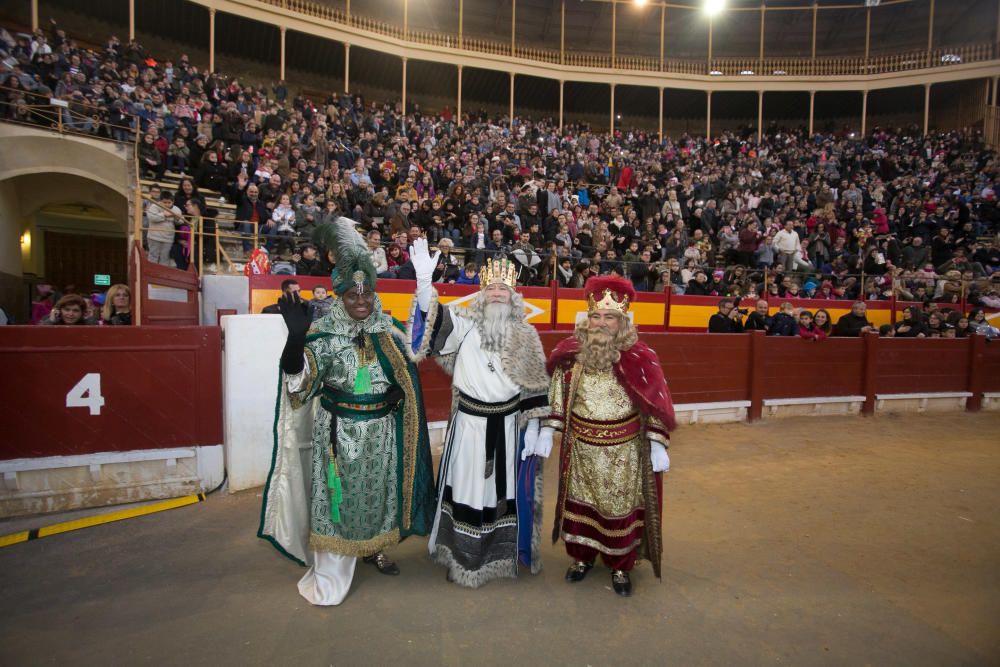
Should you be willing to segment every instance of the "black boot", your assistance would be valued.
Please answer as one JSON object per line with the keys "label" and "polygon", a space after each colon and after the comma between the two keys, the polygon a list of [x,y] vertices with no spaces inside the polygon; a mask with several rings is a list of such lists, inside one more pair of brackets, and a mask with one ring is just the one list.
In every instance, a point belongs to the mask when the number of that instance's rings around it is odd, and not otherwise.
{"label": "black boot", "polygon": [[366,563],[375,565],[379,572],[386,575],[396,576],[400,574],[400,570],[396,564],[388,559],[384,553],[380,551],[373,555],[364,557],[363,560]]}
{"label": "black boot", "polygon": [[617,594],[624,597],[630,597],[632,588],[631,585],[630,576],[627,571],[615,570],[611,574],[613,590]]}
{"label": "black boot", "polygon": [[565,576],[566,582],[575,583],[582,581],[593,566],[593,562],[575,561],[569,568]]}

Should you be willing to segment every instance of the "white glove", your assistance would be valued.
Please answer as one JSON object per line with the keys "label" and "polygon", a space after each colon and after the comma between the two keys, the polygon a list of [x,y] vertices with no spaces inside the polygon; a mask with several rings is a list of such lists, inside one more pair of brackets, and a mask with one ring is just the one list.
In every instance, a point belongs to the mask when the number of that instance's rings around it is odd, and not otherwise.
{"label": "white glove", "polygon": [[550,455],[553,446],[554,428],[547,426],[539,429],[538,437],[534,445],[534,455],[546,458]]}
{"label": "white glove", "polygon": [[670,460],[665,446],[661,443],[657,441],[650,441],[651,449],[651,459],[652,467],[654,472],[668,472],[670,468]]}
{"label": "white glove", "polygon": [[533,418],[527,422],[524,435],[524,439],[525,445],[521,455],[521,460],[524,461],[527,457],[535,454],[536,443],[539,437],[539,430],[540,424],[538,418]]}
{"label": "white glove", "polygon": [[415,295],[418,305],[422,312],[427,312],[430,306],[433,274],[441,254],[439,249],[432,258],[429,253],[428,243],[425,238],[417,238],[409,248],[410,257],[416,276],[416,291]]}

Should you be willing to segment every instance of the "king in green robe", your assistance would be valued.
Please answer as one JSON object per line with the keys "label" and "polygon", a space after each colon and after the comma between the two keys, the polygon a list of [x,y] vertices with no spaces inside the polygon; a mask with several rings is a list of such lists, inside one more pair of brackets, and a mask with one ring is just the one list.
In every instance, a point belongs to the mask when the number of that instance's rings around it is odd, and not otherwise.
{"label": "king in green robe", "polygon": [[301,333],[300,302],[295,294],[282,297],[281,310],[289,329],[289,340],[282,355],[272,466],[265,492],[259,536],[268,540],[286,555],[310,568],[299,583],[299,592],[314,605],[336,605],[347,596],[358,556],[388,575],[399,573],[383,552],[409,535],[427,535],[433,519],[435,494],[433,486],[431,455],[418,375],[402,324],[382,312],[381,302],[374,290],[376,276],[365,245],[347,218],[335,222],[338,237],[328,240],[336,249],[339,267],[333,278],[337,299],[328,313]]}

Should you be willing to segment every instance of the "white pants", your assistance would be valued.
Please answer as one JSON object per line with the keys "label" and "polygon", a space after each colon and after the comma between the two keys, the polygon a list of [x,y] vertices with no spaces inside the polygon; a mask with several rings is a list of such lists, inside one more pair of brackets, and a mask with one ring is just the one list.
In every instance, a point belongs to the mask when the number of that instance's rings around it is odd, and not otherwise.
{"label": "white pants", "polygon": [[355,569],[357,558],[325,552],[313,551],[313,564],[298,583],[298,589],[301,595],[313,605],[322,606],[332,606],[339,605],[346,597],[349,591]]}

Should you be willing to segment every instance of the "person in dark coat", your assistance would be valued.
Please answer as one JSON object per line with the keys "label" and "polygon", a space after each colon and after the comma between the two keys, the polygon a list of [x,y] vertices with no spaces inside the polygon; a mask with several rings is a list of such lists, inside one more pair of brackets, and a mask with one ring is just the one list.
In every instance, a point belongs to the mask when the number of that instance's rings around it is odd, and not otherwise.
{"label": "person in dark coat", "polygon": [[774,315],[771,320],[771,324],[766,335],[775,336],[797,336],[799,332],[798,329],[798,324],[793,314],[794,308],[790,302],[785,302],[781,304],[779,312]]}
{"label": "person in dark coat", "polygon": [[711,316],[708,327],[708,333],[742,333],[744,329],[742,321],[742,315],[736,307],[732,299],[723,299],[718,303],[719,311]]}
{"label": "person in dark coat", "polygon": [[902,320],[896,323],[894,335],[898,337],[927,337],[928,333],[927,327],[924,323],[920,311],[914,306],[906,307],[902,312]]}
{"label": "person in dark coat", "polygon": [[771,323],[771,318],[768,313],[769,307],[767,300],[761,299],[756,302],[754,312],[751,312],[744,324],[744,330],[750,331],[754,330],[767,331]]}
{"label": "person in dark coat", "polygon": [[864,333],[877,330],[866,317],[866,303],[859,301],[852,305],[851,312],[841,316],[836,325],[834,335],[842,337],[857,337]]}
{"label": "person in dark coat", "polygon": [[295,263],[295,269],[296,275],[311,276],[323,276],[328,274],[324,269],[322,262],[318,256],[318,252],[316,246],[309,244],[305,244],[298,255],[293,256]]}

